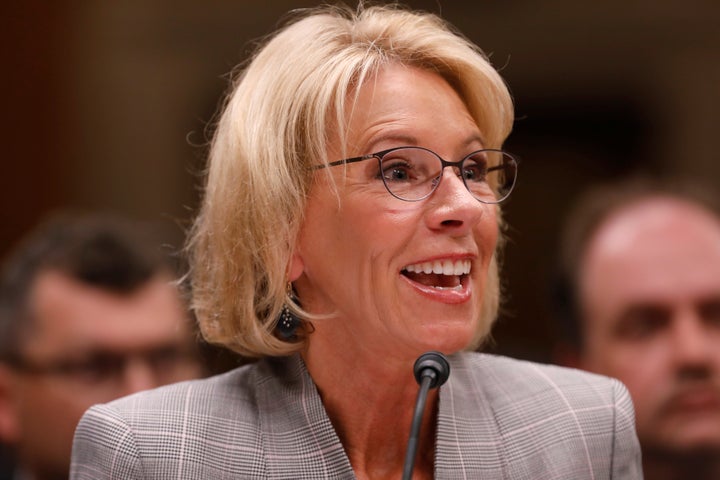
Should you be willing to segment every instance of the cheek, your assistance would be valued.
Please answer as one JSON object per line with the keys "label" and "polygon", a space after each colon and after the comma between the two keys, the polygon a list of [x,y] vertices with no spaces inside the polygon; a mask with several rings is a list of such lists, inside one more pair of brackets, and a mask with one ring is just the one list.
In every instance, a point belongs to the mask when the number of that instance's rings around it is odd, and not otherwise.
{"label": "cheek", "polygon": [[383,197],[380,203],[373,198],[357,199],[345,199],[339,206],[336,198],[328,199],[322,206],[316,203],[308,208],[305,228],[305,244],[312,249],[324,244],[326,248],[337,248],[352,255],[353,249],[357,249],[357,253],[364,252],[367,256],[369,250],[383,251],[416,229],[420,219],[418,210],[403,205],[402,209],[387,208],[387,200]]}
{"label": "cheek", "polygon": [[337,201],[314,193],[309,198],[305,209],[303,222],[299,233],[298,244],[296,250],[304,257],[313,257],[315,249],[322,250],[327,245],[331,245],[337,242],[338,231],[335,224],[338,218],[337,205]]}
{"label": "cheek", "polygon": [[296,250],[294,273],[299,277],[302,273],[315,285],[330,289],[332,284],[337,284],[341,273],[345,281],[350,281],[350,273],[357,273],[364,268],[368,258],[373,258],[375,250],[380,250],[389,232],[393,231],[392,225],[385,221],[384,214],[376,208],[372,202],[352,202],[345,198],[340,204],[336,197],[328,192],[318,192],[309,198]]}
{"label": "cheek", "polygon": [[77,388],[72,385],[53,385],[51,386],[38,386],[27,392],[33,396],[26,399],[22,407],[23,424],[27,434],[41,437],[45,435],[54,436],[66,436],[68,440],[72,438],[72,434],[83,413],[93,404],[110,401],[109,396],[85,391],[79,392]]}
{"label": "cheek", "polygon": [[657,414],[661,407],[667,400],[671,385],[662,367],[655,359],[644,357],[638,354],[626,359],[627,363],[622,365],[615,369],[614,377],[619,379],[627,388],[634,405],[637,429],[642,432],[652,430],[652,425],[657,422]]}
{"label": "cheek", "polygon": [[483,257],[484,263],[489,264],[490,259],[495,251],[500,236],[499,231],[499,218],[497,212],[496,207],[490,205],[485,210],[480,220],[474,229],[476,239]]}
{"label": "cheek", "polygon": [[588,369],[620,380],[628,389],[636,405],[636,409],[651,410],[650,406],[665,396],[663,392],[667,389],[668,381],[667,374],[663,357],[651,347],[629,343],[614,347],[606,348],[600,360],[591,361]]}

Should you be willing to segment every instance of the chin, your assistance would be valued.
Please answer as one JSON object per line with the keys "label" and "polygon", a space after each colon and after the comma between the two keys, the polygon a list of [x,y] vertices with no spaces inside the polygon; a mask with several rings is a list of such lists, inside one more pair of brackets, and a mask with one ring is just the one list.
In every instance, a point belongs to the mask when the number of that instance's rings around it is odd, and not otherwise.
{"label": "chin", "polygon": [[694,451],[701,451],[712,450],[717,451],[720,455],[720,430],[707,428],[703,431],[683,432],[678,432],[677,442],[679,450]]}
{"label": "chin", "polygon": [[458,325],[451,325],[443,324],[441,325],[434,325],[426,330],[423,340],[424,350],[435,350],[447,354],[451,354],[460,351],[465,350],[474,338],[475,330],[466,324]]}
{"label": "chin", "polygon": [[667,432],[659,438],[647,439],[647,444],[655,444],[658,448],[663,444],[665,445],[664,450],[671,451],[680,454],[700,454],[708,452],[716,452],[720,456],[720,431],[714,422],[708,422],[703,424],[686,425],[682,427],[673,429],[671,433]]}

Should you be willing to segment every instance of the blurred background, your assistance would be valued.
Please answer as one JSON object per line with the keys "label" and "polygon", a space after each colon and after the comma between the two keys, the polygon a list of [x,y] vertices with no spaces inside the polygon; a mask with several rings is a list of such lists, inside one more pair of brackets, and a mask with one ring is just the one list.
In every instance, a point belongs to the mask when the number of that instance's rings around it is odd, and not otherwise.
{"label": "blurred background", "polygon": [[[229,70],[245,59],[256,41],[273,30],[287,10],[316,5],[315,1],[265,0],[129,0],[110,2],[83,0],[12,0],[3,5],[3,64],[2,169],[0,175],[0,256],[46,213],[61,207],[107,210],[166,225],[168,248],[180,248],[184,229],[198,204],[198,172],[202,169],[209,127],[226,86]],[[509,228],[504,273],[506,304],[489,349],[521,358],[547,361],[556,332],[549,303],[549,287],[559,227],[572,199],[589,184],[641,171],[699,178],[720,187],[720,155],[717,147],[720,131],[720,3],[716,0],[524,0],[482,1],[406,1],[411,6],[441,14],[486,51],[508,83],[516,103],[517,124],[505,148],[521,157],[519,185],[505,208]]]}

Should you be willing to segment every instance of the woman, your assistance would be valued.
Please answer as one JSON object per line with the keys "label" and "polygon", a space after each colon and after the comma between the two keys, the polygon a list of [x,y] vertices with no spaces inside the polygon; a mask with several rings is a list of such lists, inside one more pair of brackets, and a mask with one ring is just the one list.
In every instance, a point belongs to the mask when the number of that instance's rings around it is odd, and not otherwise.
{"label": "woman", "polygon": [[502,80],[479,50],[435,17],[394,8],[367,8],[357,12],[332,7],[308,12],[284,28],[261,48],[233,86],[213,138],[204,202],[190,240],[194,307],[206,338],[262,360],[218,377],[149,392],[90,410],[77,427],[72,478],[396,478],[401,474],[418,385],[413,377],[413,362],[427,349],[450,355],[451,375],[445,386],[430,392],[421,424],[414,478],[638,478],[639,453],[628,394],[618,382],[588,374],[473,353],[487,335],[498,306],[497,248],[500,241],[498,203],[508,195],[515,179],[515,159],[499,150],[512,125],[512,101]]}

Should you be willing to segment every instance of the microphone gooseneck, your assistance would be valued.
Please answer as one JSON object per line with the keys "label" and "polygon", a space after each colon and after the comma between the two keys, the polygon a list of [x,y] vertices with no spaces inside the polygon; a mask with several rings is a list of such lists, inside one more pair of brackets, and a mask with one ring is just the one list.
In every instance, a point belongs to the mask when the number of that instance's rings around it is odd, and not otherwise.
{"label": "microphone gooseneck", "polygon": [[420,386],[417,397],[412,420],[410,434],[405,457],[403,472],[403,480],[410,480],[413,472],[418,445],[420,429],[425,408],[426,401],[429,390],[433,388],[438,388],[446,382],[449,376],[450,368],[447,358],[442,353],[435,351],[430,351],[421,355],[416,361],[414,365],[414,375],[416,380]]}

